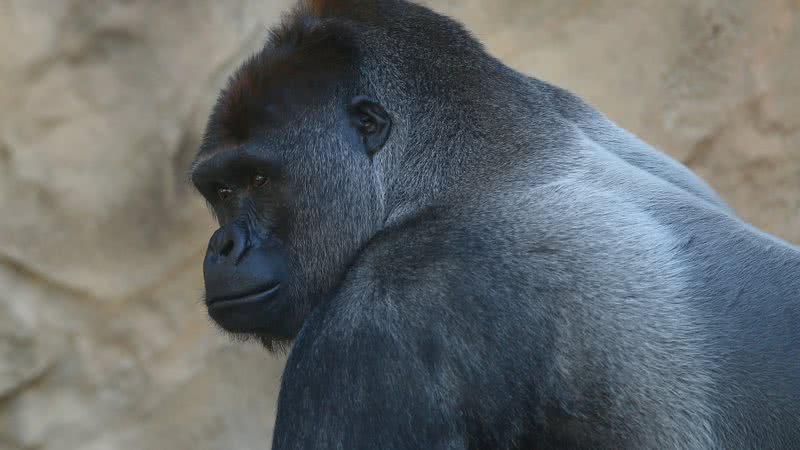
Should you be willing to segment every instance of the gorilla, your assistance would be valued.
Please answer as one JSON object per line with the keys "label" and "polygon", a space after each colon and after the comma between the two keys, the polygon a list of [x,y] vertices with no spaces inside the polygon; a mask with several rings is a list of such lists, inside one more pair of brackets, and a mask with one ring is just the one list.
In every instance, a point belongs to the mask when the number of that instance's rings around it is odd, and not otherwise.
{"label": "gorilla", "polygon": [[517,72],[493,57],[459,23],[406,0],[302,0],[271,33],[265,48],[242,64],[216,101],[192,172],[192,180],[221,224],[210,240],[204,264],[205,302],[211,319],[226,332],[259,340],[272,351],[289,350],[280,388],[273,449],[375,449],[692,448],[701,449],[800,448],[800,249],[747,224],[690,170],[621,128],[572,93]]}

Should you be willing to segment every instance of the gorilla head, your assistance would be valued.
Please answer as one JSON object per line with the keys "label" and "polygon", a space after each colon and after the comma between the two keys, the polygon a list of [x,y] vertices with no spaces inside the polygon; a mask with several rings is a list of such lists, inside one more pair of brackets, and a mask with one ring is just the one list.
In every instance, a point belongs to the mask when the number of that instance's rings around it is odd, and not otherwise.
{"label": "gorilla head", "polygon": [[257,335],[269,346],[293,338],[314,305],[333,288],[355,253],[382,225],[384,214],[372,159],[390,137],[391,119],[382,105],[361,94],[350,65],[357,54],[345,31],[306,21],[275,33],[267,47],[240,67],[222,93],[209,120],[202,148],[193,166],[192,181],[212,208],[221,226],[210,239],[204,265],[207,304],[210,315],[219,325],[230,332]]}
{"label": "gorilla head", "polygon": [[[392,59],[401,53],[405,59],[420,58],[419,46],[449,57],[483,54],[483,48],[456,23],[416,5],[397,1],[359,2],[311,1],[302,2],[285,23],[274,31],[265,48],[241,66],[218,99],[209,120],[201,150],[193,166],[193,183],[212,206],[221,226],[210,241],[204,267],[207,303],[211,317],[227,331],[259,336],[268,346],[292,339],[320,298],[333,290],[361,247],[385,226],[389,218],[413,209],[416,203],[442,187],[448,171],[464,153],[453,159],[444,149],[426,154],[419,152],[455,142],[458,122],[459,102],[441,103],[442,95],[450,95],[453,74],[442,72],[434,78],[421,77],[416,66],[395,66]],[[485,81],[480,65],[458,73],[459,84],[467,90],[470,78],[477,85]],[[392,8],[402,8],[403,21],[388,23],[385,19]],[[440,36],[425,37],[420,28],[447,31]],[[334,20],[341,8],[356,20]],[[450,123],[449,131],[437,124]],[[458,175],[469,175],[460,167]]]}

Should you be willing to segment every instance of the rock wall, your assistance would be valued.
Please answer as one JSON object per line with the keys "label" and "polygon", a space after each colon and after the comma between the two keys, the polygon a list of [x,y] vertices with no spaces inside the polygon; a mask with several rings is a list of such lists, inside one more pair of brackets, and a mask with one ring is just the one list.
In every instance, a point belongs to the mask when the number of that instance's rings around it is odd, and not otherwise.
{"label": "rock wall", "polygon": [[[252,449],[269,447],[281,361],[255,346],[235,344],[212,327],[199,300],[202,290],[200,259],[213,224],[202,202],[188,187],[186,172],[209,108],[229,71],[258,46],[289,0],[178,0],[172,1],[0,0],[0,261],[0,449]],[[707,178],[747,220],[786,239],[800,243],[800,29],[800,2],[793,0],[562,1],[558,0],[431,0],[436,8],[464,20],[494,53],[517,68],[574,90],[621,124],[680,159]]]}

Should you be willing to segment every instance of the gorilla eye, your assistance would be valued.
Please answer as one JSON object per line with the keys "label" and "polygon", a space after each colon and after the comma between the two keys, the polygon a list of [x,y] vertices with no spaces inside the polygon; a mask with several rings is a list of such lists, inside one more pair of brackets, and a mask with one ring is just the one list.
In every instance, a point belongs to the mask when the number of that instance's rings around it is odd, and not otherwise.
{"label": "gorilla eye", "polygon": [[224,186],[217,189],[217,193],[219,198],[224,201],[225,200],[229,198],[233,191],[229,188]]}
{"label": "gorilla eye", "polygon": [[260,187],[264,185],[268,182],[268,178],[262,175],[255,175],[253,178],[252,182],[253,186],[258,187]]}

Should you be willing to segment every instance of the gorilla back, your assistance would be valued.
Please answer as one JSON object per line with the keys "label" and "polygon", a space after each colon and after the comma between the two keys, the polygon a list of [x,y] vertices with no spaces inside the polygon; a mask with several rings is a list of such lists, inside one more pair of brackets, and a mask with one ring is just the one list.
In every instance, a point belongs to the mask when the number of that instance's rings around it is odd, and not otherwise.
{"label": "gorilla back", "polygon": [[193,182],[209,202],[221,225],[209,243],[204,269],[208,314],[226,331],[259,339],[270,348],[292,345],[281,388],[273,445],[277,449],[775,448],[800,447],[800,250],[741,221],[714,191],[688,169],[621,128],[569,92],[518,73],[495,59],[456,22],[405,0],[309,0],[300,3],[274,31],[265,48],[242,65],[216,103],[192,172]]}

